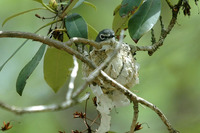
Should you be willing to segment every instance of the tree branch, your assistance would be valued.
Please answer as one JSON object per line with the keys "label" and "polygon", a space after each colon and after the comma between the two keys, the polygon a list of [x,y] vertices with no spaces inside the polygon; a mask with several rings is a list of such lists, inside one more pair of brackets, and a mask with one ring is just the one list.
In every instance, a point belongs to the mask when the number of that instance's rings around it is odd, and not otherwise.
{"label": "tree branch", "polygon": [[[85,82],[81,88],[83,88],[79,90],[82,90],[87,87],[88,83],[89,83],[97,76],[98,76],[98,72],[100,71],[100,76],[104,77],[106,81],[111,83],[111,85],[120,91],[127,96],[130,100],[134,102],[134,117],[131,129],[132,131],[134,126],[135,128],[135,124],[137,120],[138,114],[138,102],[150,108],[158,114],[161,119],[165,124],[170,132],[171,133],[175,133],[176,130],[174,130],[169,122],[162,112],[156,107],[151,103],[139,97],[135,94],[114,80],[110,77],[103,71],[102,70],[106,64],[107,63],[109,62],[116,53],[112,53],[113,55],[104,62],[100,67],[96,67],[96,65],[87,58],[85,57],[81,54],[74,50],[70,47],[67,45],[74,43],[72,38],[69,42],[67,42],[63,43],[52,39],[31,33],[21,32],[5,31],[0,31],[0,38],[5,37],[11,37],[24,38],[31,39],[35,41],[38,41],[61,50],[63,50],[67,52],[72,55],[74,55],[79,59],[94,69],[98,68],[93,72],[97,74],[91,74],[92,78],[88,78],[91,80]],[[18,107],[14,106],[10,106],[0,102],[0,107],[17,114],[32,113],[37,112],[54,111],[59,110],[66,109],[73,106],[74,105],[82,102],[82,100],[74,101],[74,99],[71,103],[67,102],[66,101],[58,105],[54,104],[45,106],[42,105],[23,108]],[[138,49],[142,50],[149,49],[153,46],[151,46],[143,48],[134,46],[136,47],[132,47],[132,48],[138,50]],[[80,93],[79,91],[78,93],[74,92],[72,98],[73,98],[77,97]],[[108,41],[104,43],[112,45],[116,42]],[[78,42],[79,38],[75,38],[76,42]],[[102,45],[104,44],[102,43],[98,43]],[[88,42],[85,40],[84,40],[84,41]],[[88,96],[87,94],[86,97]]]}
{"label": "tree branch", "polygon": [[133,109],[134,111],[133,118],[131,126],[130,133],[134,133],[137,122],[139,113],[138,105],[138,101],[135,99],[133,102]]}
{"label": "tree branch", "polygon": [[179,131],[175,130],[172,126],[169,121],[166,117],[161,111],[160,109],[151,103],[140,97],[137,97],[137,101],[142,104],[148,107],[158,114],[158,115],[166,126],[167,126],[168,131],[171,133],[179,133]]}
{"label": "tree branch", "polygon": [[72,94],[74,90],[74,82],[77,75],[78,70],[79,66],[78,68],[78,63],[76,57],[74,56],[73,55],[74,67],[71,73],[70,80],[68,87],[68,91],[66,95],[66,101],[70,103],[72,102]]}
{"label": "tree branch", "polygon": [[[174,129],[173,128],[172,126],[166,117],[160,110],[160,109],[151,103],[140,97],[135,94],[117,82],[105,73],[106,72],[101,71],[101,73],[107,81],[109,81],[114,87],[125,95],[126,95],[128,99],[129,97],[129,100],[134,102],[138,101],[137,102],[142,104],[153,110],[155,112],[156,112],[163,122],[167,127],[168,131],[171,133],[178,133],[178,131]],[[137,109],[136,109],[134,114],[138,115]],[[135,122],[133,119],[133,123]],[[137,108],[137,107],[138,106],[134,107]],[[136,119],[138,118],[133,118]],[[137,117],[136,115],[135,117]],[[132,125],[133,127],[133,124]],[[132,130],[132,127],[131,128]]]}
{"label": "tree branch", "polygon": [[[77,104],[81,103],[86,100],[89,96],[89,94],[87,94],[79,99],[72,99],[72,93],[74,88],[73,83],[74,85],[74,80],[75,80],[78,69],[78,61],[77,63],[75,56],[74,59],[74,66],[73,70],[71,74],[71,78],[68,91],[66,95],[66,100],[59,104],[44,105],[40,105],[27,107],[21,108],[22,107],[13,106],[6,104],[5,103],[0,101],[0,107],[6,110],[14,113],[20,115],[27,113],[28,113],[45,112],[62,110],[70,108]],[[77,97],[77,95],[74,96]]]}
{"label": "tree branch", "polygon": [[[75,56],[83,62],[87,64],[92,68],[96,68],[95,64],[92,62],[86,57],[81,54],[77,51],[68,46],[68,45],[72,45],[73,43],[72,39],[66,42],[62,42],[48,38],[48,37],[43,36],[32,33],[25,32],[11,31],[0,31],[0,38],[6,37],[13,38],[20,38],[31,39],[31,40],[40,42],[56,48],[67,52],[68,53]],[[75,42],[76,42],[80,39],[78,38],[74,38]],[[88,41],[88,45],[89,43],[91,41]]]}
{"label": "tree branch", "polygon": [[33,106],[23,108],[15,106],[13,106],[6,104],[5,103],[0,101],[0,107],[6,110],[14,113],[20,115],[27,113],[45,112],[53,111],[64,110],[72,107],[77,104],[81,103],[86,100],[89,96],[89,94],[86,94],[85,96],[77,100],[73,100],[75,101],[69,102],[65,101],[60,104],[43,105]]}
{"label": "tree branch", "polygon": [[[88,65],[92,68],[95,69],[91,74],[83,85],[78,90],[78,91],[73,93],[72,98],[74,98],[78,96],[87,86],[90,82],[94,80],[95,77],[97,77],[99,72],[102,73],[99,75],[104,77],[106,81],[110,82],[113,86],[127,96],[134,104],[134,116],[131,128],[131,131],[133,131],[137,121],[138,115],[138,103],[140,103],[150,108],[157,113],[170,132],[171,133],[176,133],[179,131],[174,130],[169,122],[163,113],[155,106],[151,103],[139,97],[123,86],[114,80],[110,77],[103,71],[102,70],[109,61],[116,55],[118,47],[114,51],[111,56],[110,56],[106,59],[104,63],[103,63],[98,67],[92,62],[81,54],[74,50],[70,47],[67,45],[71,45],[75,42],[79,42],[79,38],[75,38],[71,39],[67,42],[62,43],[62,42],[51,39],[38,35],[31,33],[21,32],[5,31],[7,32],[1,31],[0,32],[0,38],[5,37],[14,37],[31,39],[35,41],[38,41],[61,50],[63,50],[67,52],[72,55],[74,55],[79,59]],[[73,101],[71,102],[64,101],[66,102],[64,102],[59,105],[54,104],[45,106],[42,105],[23,108],[18,107],[14,106],[10,106],[0,102],[0,107],[1,107],[9,111],[13,112],[17,114],[32,113],[37,112],[54,111],[59,110],[66,109],[73,106],[74,105],[82,102],[82,100],[76,101],[71,100]],[[137,51],[139,50],[143,50],[145,51],[151,49],[152,46],[146,47],[131,46],[131,48]],[[88,44],[90,44],[90,41],[87,42],[87,39],[80,39],[80,42]],[[112,45],[116,42],[108,41],[104,43]],[[103,43],[99,43],[100,46],[104,45]]]}

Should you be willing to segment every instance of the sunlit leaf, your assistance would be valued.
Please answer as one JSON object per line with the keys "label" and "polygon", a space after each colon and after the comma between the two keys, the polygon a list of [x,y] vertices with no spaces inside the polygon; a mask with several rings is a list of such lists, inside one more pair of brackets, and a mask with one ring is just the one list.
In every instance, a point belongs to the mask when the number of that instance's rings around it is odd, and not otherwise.
{"label": "sunlit leaf", "polygon": [[24,14],[32,11],[43,9],[46,9],[44,8],[35,8],[33,9],[32,9],[18,13],[11,16],[7,18],[3,21],[2,26],[4,26],[6,22],[13,18]]}
{"label": "sunlit leaf", "polygon": [[73,66],[73,60],[71,55],[64,51],[62,51],[52,47],[49,47],[46,52],[44,60],[44,77],[48,85],[56,92],[62,87],[70,75],[70,68],[74,67]]}
{"label": "sunlit leaf", "polygon": [[137,8],[143,3],[143,0],[123,0],[121,4],[120,11],[119,9],[119,14],[121,17],[131,14],[129,13],[134,14],[131,12],[136,12],[134,11],[138,9]]}
{"label": "sunlit leaf", "polygon": [[155,25],[160,15],[161,9],[161,1],[159,0],[148,0],[144,2],[139,9],[130,19],[128,23],[128,25],[129,33],[132,39],[137,43],[139,39]]}
{"label": "sunlit leaf", "polygon": [[16,86],[17,93],[21,96],[23,92],[24,88],[26,84],[26,82],[29,77],[35,69],[39,63],[43,56],[45,49],[46,45],[43,44],[39,49],[30,62],[29,61],[21,71],[19,74],[17,79]]}
{"label": "sunlit leaf", "polygon": [[67,32],[67,33],[70,38],[75,37],[77,37],[88,38],[88,34],[87,23],[85,21],[79,14],[75,13],[73,14],[72,14],[68,16],[64,19],[65,25]]}

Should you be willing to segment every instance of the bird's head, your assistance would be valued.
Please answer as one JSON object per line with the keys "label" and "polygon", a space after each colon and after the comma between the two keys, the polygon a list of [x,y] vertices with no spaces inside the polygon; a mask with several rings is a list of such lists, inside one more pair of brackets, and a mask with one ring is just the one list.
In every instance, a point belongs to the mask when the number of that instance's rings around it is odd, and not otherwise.
{"label": "bird's head", "polygon": [[105,41],[110,39],[114,39],[115,38],[115,34],[113,30],[109,29],[105,29],[101,31],[100,31],[98,35],[97,36],[95,41],[98,42]]}

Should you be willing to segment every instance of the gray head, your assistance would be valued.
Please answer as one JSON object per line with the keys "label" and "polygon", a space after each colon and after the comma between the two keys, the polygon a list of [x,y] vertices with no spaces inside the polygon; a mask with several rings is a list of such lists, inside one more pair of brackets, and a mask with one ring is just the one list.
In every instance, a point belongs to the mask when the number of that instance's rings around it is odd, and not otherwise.
{"label": "gray head", "polygon": [[105,41],[111,39],[115,37],[115,34],[113,30],[109,29],[105,29],[101,31],[100,31],[98,35],[99,36],[97,36],[95,41],[98,42]]}

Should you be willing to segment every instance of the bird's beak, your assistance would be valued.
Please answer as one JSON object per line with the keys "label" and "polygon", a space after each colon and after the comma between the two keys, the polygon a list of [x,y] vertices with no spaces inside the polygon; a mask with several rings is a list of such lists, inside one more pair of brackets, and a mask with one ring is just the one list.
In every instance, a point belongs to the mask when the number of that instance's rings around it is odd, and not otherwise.
{"label": "bird's beak", "polygon": [[111,36],[111,38],[116,37],[113,33]]}

